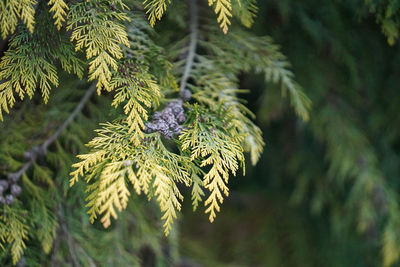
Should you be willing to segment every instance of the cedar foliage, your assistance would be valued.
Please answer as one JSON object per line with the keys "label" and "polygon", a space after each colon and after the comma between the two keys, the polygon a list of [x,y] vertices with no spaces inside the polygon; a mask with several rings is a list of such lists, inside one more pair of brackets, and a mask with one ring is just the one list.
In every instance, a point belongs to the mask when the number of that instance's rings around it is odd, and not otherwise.
{"label": "cedar foliage", "polygon": [[[22,184],[23,194],[10,203],[3,205],[1,236],[3,250],[11,252],[13,265],[25,254],[23,261],[40,262],[49,256],[35,257],[26,252],[38,241],[46,255],[52,251],[52,263],[63,260],[60,242],[65,238],[71,264],[94,262],[92,247],[85,248],[77,234],[68,230],[78,221],[88,221],[83,214],[72,220],[65,217],[67,213],[74,213],[85,208],[80,204],[84,198],[92,224],[99,215],[104,227],[110,227],[112,218],[116,219],[121,211],[128,208],[132,193],[145,194],[149,200],[154,198],[161,211],[165,235],[169,234],[183,200],[181,185],[191,188],[194,209],[203,201],[212,223],[229,189],[228,182],[230,174],[236,175],[240,167],[244,168],[244,152],[250,152],[252,164],[256,164],[261,154],[264,143],[259,129],[248,116],[254,117],[237,95],[244,92],[239,86],[238,74],[254,70],[264,73],[267,81],[282,83],[283,90],[288,92],[293,106],[302,118],[308,119],[309,101],[295,83],[285,58],[270,38],[252,36],[237,25],[230,28],[236,46],[226,46],[224,39],[230,25],[234,7],[242,23],[248,27],[252,24],[256,10],[254,2],[232,5],[230,1],[212,1],[208,3],[217,16],[217,23],[210,21],[199,23],[200,19],[208,19],[211,13],[199,9],[197,1],[177,4],[179,10],[188,4],[190,8],[189,16],[191,21],[189,40],[183,27],[182,34],[159,39],[142,16],[147,14],[152,27],[166,9],[166,1],[145,1],[142,7],[138,2],[96,1],[86,2],[68,2],[58,1],[26,3],[20,8],[7,7],[18,1],[7,1],[1,12],[1,19],[11,26],[2,30],[3,38],[9,37],[8,48],[0,62],[0,112],[11,113],[10,120],[6,115],[7,131],[12,131],[28,123],[25,129],[34,130],[29,124],[46,125],[49,129],[37,138],[14,145],[15,140],[5,138],[2,142],[2,158],[5,163],[4,176]],[[88,152],[78,155],[79,162],[74,163],[68,190],[65,181],[67,165],[74,153],[87,150],[82,145],[89,137],[91,131],[73,121],[87,104],[95,85],[99,94],[104,90],[112,93],[104,97],[112,98],[111,105],[117,109],[88,144]],[[190,90],[192,99],[184,104],[186,120],[181,133],[168,142],[159,132],[146,133],[146,125],[155,111],[177,96],[179,91]],[[57,103],[69,104],[68,111],[75,103],[79,103],[67,118],[66,123],[53,125],[48,116],[54,115],[51,106],[43,106],[43,117],[37,120],[29,120],[23,115],[30,107],[28,102],[20,103],[15,115],[10,109],[17,104],[16,94],[21,101],[26,95],[31,99],[38,99],[34,93],[39,87],[45,104],[52,98]],[[79,102],[75,96],[77,92],[61,92],[59,96],[51,98],[50,89],[59,86],[63,71],[94,82]],[[84,119],[95,119],[94,114],[106,108],[98,102],[86,108]],[[80,177],[86,181],[85,194],[74,189]],[[171,44],[164,47],[157,45],[155,39]],[[253,53],[268,54],[268,58],[261,59]],[[80,83],[76,81],[60,86],[65,87]],[[66,129],[77,132],[68,137]],[[159,252],[157,240],[152,248]],[[243,38],[249,38],[249,43],[243,43]],[[238,58],[230,58],[231,53],[236,54]],[[169,37],[179,41],[168,42]],[[137,235],[143,226],[138,225]],[[94,123],[86,123],[90,129]],[[145,211],[137,211],[136,217]],[[86,230],[88,236],[94,231]],[[132,255],[127,261],[135,260]]]}
{"label": "cedar foliage", "polygon": [[[254,122],[255,116],[241,96],[249,91],[240,87],[240,76],[244,73],[261,74],[266,82],[280,87],[274,104],[282,103],[282,96],[287,96],[297,116],[304,122],[310,121],[310,127],[317,138],[327,142],[327,157],[330,164],[329,175],[338,181],[347,180],[353,182],[356,201],[350,199],[347,207],[361,210],[356,224],[361,232],[366,230],[376,215],[370,204],[370,198],[374,188],[383,188],[388,197],[388,218],[383,235],[383,263],[391,266],[398,258],[400,245],[397,238],[398,212],[396,192],[386,184],[368,140],[352,121],[332,109],[336,106],[328,105],[312,120],[311,102],[294,78],[290,64],[271,37],[255,35],[247,29],[254,23],[258,8],[255,0],[166,1],[162,0],[129,1],[111,0],[71,1],[31,1],[7,0],[0,3],[1,38],[8,43],[0,62],[0,117],[2,124],[0,154],[0,178],[20,184],[23,192],[11,203],[1,204],[0,230],[1,260],[4,264],[53,265],[100,265],[133,266],[143,264],[142,252],[150,247],[159,266],[178,262],[177,240],[174,222],[182,208],[186,191],[190,192],[194,211],[203,203],[210,222],[214,221],[229,193],[229,178],[241,171],[245,173],[245,157],[249,155],[251,165],[255,165],[262,155],[264,144],[261,130]],[[182,97],[185,118],[180,130],[170,138],[161,131],[150,132],[147,125],[170,103]],[[397,27],[388,25],[381,17],[384,11],[388,14],[394,9],[366,1],[365,6],[375,13],[391,44],[397,37]],[[331,134],[339,123],[346,130],[339,134]],[[117,257],[108,257],[103,251],[115,251]],[[162,220],[162,226],[153,218],[155,214]],[[92,98],[92,91],[105,95]],[[34,93],[38,87],[41,92],[41,98]],[[49,105],[38,104],[42,98]],[[192,97],[182,96],[189,91]],[[148,203],[139,197],[144,194]],[[33,101],[24,101],[26,95]],[[350,146],[353,153],[346,153]]]}

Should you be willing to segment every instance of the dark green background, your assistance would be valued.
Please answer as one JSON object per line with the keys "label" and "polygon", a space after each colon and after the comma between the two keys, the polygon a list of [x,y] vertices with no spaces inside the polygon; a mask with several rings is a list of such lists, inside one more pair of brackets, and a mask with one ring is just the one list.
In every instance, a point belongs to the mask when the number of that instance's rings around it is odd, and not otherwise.
{"label": "dark green background", "polygon": [[[180,224],[183,229],[181,235],[181,254],[207,266],[380,266],[382,262],[382,228],[385,222],[385,210],[381,213],[378,206],[378,220],[365,231],[357,231],[357,213],[347,208],[346,204],[352,193],[353,180],[349,176],[344,183],[339,183],[336,176],[328,173],[331,161],[327,155],[327,139],[322,136],[332,130],[352,136],[352,127],[356,128],[367,139],[387,183],[395,190],[399,188],[400,161],[399,114],[400,100],[399,44],[390,46],[376,21],[376,17],[365,9],[360,1],[259,1],[259,15],[253,29],[259,35],[271,35],[292,64],[296,79],[313,102],[310,122],[302,123],[280,98],[279,88],[262,83],[262,77],[242,75],[242,88],[251,88],[251,94],[247,95],[248,105],[258,116],[258,124],[262,128],[266,145],[264,154],[256,167],[249,167],[246,177],[232,177],[230,195],[214,223],[210,224],[201,211],[192,213],[188,204]],[[328,121],[338,115],[340,119],[351,121],[351,126]],[[308,181],[305,192],[300,199],[297,194],[301,188],[300,183]],[[343,214],[338,220],[333,219],[335,212]],[[331,114],[326,114],[326,106],[332,106]],[[318,190],[320,184],[325,190]]]}

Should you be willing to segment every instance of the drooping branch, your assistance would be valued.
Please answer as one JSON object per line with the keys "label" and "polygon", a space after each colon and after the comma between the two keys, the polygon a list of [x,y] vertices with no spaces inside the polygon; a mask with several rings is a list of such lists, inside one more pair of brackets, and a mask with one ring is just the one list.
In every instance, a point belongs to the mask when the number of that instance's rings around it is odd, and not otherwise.
{"label": "drooping branch", "polygon": [[185,88],[191,72],[193,65],[197,46],[198,36],[198,13],[197,0],[189,0],[190,18],[190,42],[187,56],[183,74],[180,85],[180,91],[182,92]]}
{"label": "drooping branch", "polygon": [[79,114],[94,92],[96,88],[95,82],[88,89],[78,104],[66,120],[56,131],[56,132],[47,139],[40,145],[35,147],[28,151],[24,151],[24,156],[29,160],[16,172],[8,174],[8,179],[15,182],[19,180],[22,175],[32,166],[38,157],[46,155],[48,147],[54,142],[76,117]]}

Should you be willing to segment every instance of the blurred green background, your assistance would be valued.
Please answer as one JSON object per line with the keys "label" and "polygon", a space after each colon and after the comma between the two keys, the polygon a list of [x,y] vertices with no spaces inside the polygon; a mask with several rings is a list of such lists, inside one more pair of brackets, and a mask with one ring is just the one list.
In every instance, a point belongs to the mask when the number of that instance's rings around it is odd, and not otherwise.
{"label": "blurred green background", "polygon": [[266,143],[265,152],[257,166],[249,168],[246,176],[231,179],[231,192],[215,222],[211,225],[201,211],[193,213],[187,204],[181,222],[180,251],[183,256],[205,266],[379,266],[390,263],[390,258],[399,253],[399,213],[397,205],[397,193],[399,189],[400,159],[400,95],[399,91],[400,75],[399,44],[389,45],[387,36],[382,31],[386,25],[379,22],[379,12],[387,11],[386,1],[271,1],[258,1],[260,11],[253,30],[259,35],[269,35],[273,37],[292,64],[296,79],[313,102],[310,121],[303,124],[281,100],[280,90],[261,82],[263,77],[243,75],[242,88],[251,88],[251,94],[245,96],[249,106],[257,115]]}

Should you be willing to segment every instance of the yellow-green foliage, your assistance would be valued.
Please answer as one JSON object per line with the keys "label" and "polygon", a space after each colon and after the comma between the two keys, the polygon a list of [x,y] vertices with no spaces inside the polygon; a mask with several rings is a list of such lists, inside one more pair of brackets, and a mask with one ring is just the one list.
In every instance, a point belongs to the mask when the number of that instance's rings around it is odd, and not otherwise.
{"label": "yellow-green foliage", "polygon": [[173,220],[176,216],[176,210],[180,210],[183,197],[177,187],[176,182],[182,182],[189,187],[190,177],[186,167],[190,161],[188,157],[178,155],[168,151],[164,146],[158,135],[146,135],[141,144],[135,145],[130,141],[132,133],[129,133],[129,126],[121,124],[107,124],[104,128],[98,131],[99,136],[93,139],[88,146],[95,150],[93,153],[79,156],[82,161],[73,165],[77,169],[71,173],[71,186],[78,180],[79,176],[84,176],[88,186],[88,206],[92,222],[98,214],[102,216],[101,221],[106,228],[111,224],[111,216],[117,218],[116,210],[120,211],[126,208],[128,198],[130,194],[127,185],[128,180],[137,194],[144,193],[150,198],[154,195],[159,203],[161,211],[165,214],[161,218],[166,221],[164,225],[166,234],[170,231]]}
{"label": "yellow-green foliage", "polygon": [[131,140],[135,145],[139,145],[140,140],[144,138],[143,131],[145,127],[144,122],[148,120],[148,113],[146,109],[151,107],[153,103],[157,103],[160,92],[159,88],[148,72],[144,71],[142,67],[136,66],[133,61],[128,61],[124,64],[121,64],[119,70],[130,73],[131,74],[122,76],[116,73],[110,83],[110,88],[116,91],[116,93],[112,105],[117,107],[122,103],[124,111],[127,116],[126,119],[128,125],[130,126],[129,131],[132,135]]}
{"label": "yellow-green foliage", "polygon": [[[1,109],[8,113],[9,111],[8,106],[11,107],[15,104],[14,90],[22,101],[26,93],[31,99],[38,85],[41,90],[44,101],[47,102],[49,97],[49,93],[52,86],[58,86],[58,79],[56,69],[45,57],[42,45],[38,42],[35,46],[34,42],[29,43],[29,35],[19,35],[10,42],[10,48],[1,59],[0,66],[0,80],[6,80],[0,84],[0,103]],[[0,112],[0,120],[2,116]]]}
{"label": "yellow-green foliage", "polygon": [[[210,170],[203,176],[203,186],[210,191],[210,195],[205,201],[205,205],[208,206],[205,213],[210,213],[209,218],[210,222],[213,222],[216,214],[220,209],[219,203],[223,202],[223,195],[228,196],[229,190],[227,186],[230,172],[235,175],[239,167],[239,163],[244,164],[243,148],[240,146],[244,136],[234,131],[233,134],[225,129],[230,129],[234,126],[228,121],[218,125],[215,117],[208,117],[203,110],[201,113],[197,106],[194,107],[193,121],[190,128],[185,130],[179,138],[182,143],[182,151],[190,151],[190,158],[192,162],[200,161],[199,167],[211,166]],[[196,208],[197,202],[202,194],[202,190],[194,189],[194,208]],[[197,182],[195,186],[200,186]],[[199,122],[204,120],[204,123]]]}
{"label": "yellow-green foliage", "polygon": [[[207,24],[209,42],[198,41],[204,54],[195,53],[193,65],[189,74],[190,78],[186,87],[192,91],[194,104],[186,104],[186,120],[182,134],[172,139],[178,149],[176,153],[167,150],[164,145],[165,139],[158,133],[144,134],[144,122],[148,121],[151,107],[157,107],[161,89],[172,96],[176,87],[174,78],[170,73],[171,63],[159,54],[163,53],[149,38],[139,18],[127,30],[130,47],[124,50],[131,57],[143,58],[139,60],[120,60],[117,71],[113,71],[109,87],[116,92],[113,103],[114,106],[123,105],[126,116],[122,121],[108,123],[98,132],[98,136],[89,143],[90,153],[78,156],[81,161],[73,165],[76,169],[71,174],[70,186],[74,185],[81,176],[86,181],[88,194],[87,205],[92,221],[100,215],[104,227],[109,227],[112,218],[117,218],[119,212],[126,208],[131,186],[137,194],[144,193],[149,198],[154,198],[159,203],[166,235],[170,232],[172,223],[180,209],[183,198],[177,187],[178,182],[191,188],[193,209],[196,209],[203,198],[210,221],[214,220],[223,200],[229,193],[228,183],[230,174],[236,175],[240,166],[244,167],[244,152],[249,152],[252,165],[256,164],[263,150],[264,143],[261,131],[253,122],[254,114],[246,108],[243,101],[237,95],[248,91],[239,89],[237,76],[240,72],[254,70],[264,73],[267,81],[282,82],[283,91],[288,90],[295,109],[304,120],[308,117],[309,101],[301,92],[301,88],[294,85],[293,75],[286,60],[268,37],[252,37],[244,32],[234,28],[230,36],[225,36]],[[149,9],[150,5],[162,4],[157,14],[161,15],[167,2],[157,1],[146,2],[150,20],[152,25],[158,15],[151,15],[157,8]],[[172,58],[174,69],[178,77],[182,75],[185,58]],[[166,52],[178,56],[187,49],[185,42],[177,42],[179,44]],[[248,12],[256,12],[251,8],[243,3],[243,8],[247,8]],[[249,13],[247,16],[246,23],[251,24]],[[217,12],[223,12],[220,5]],[[269,56],[260,58],[260,54]],[[152,64],[156,59],[159,64]]]}
{"label": "yellow-green foliage", "polygon": [[56,233],[56,229],[58,224],[54,210],[56,204],[56,200],[54,197],[56,193],[55,190],[56,190],[54,182],[52,178],[52,174],[48,169],[36,164],[34,164],[32,179],[25,175],[22,178],[23,185],[27,192],[26,194],[31,198],[27,205],[29,212],[29,219],[31,224],[36,230],[32,236],[36,238],[40,243],[43,249],[46,254],[50,253]]}
{"label": "yellow-green foliage", "polygon": [[[71,186],[78,181],[79,176],[83,176],[88,184],[88,206],[92,221],[99,215],[104,226],[108,227],[111,222],[111,217],[117,218],[117,211],[125,210],[130,192],[127,186],[128,181],[138,195],[142,192],[150,198],[155,197],[163,214],[165,233],[168,234],[171,229],[171,225],[181,207],[182,196],[176,184],[181,183],[187,186],[193,186],[193,194],[194,208],[201,201],[201,197],[204,193],[202,187],[210,190],[210,195],[204,204],[208,207],[205,212],[210,214],[210,221],[212,222],[220,208],[219,203],[223,202],[223,195],[228,195],[228,184],[229,172],[235,175],[240,165],[244,165],[244,157],[241,145],[244,135],[237,132],[233,126],[232,119],[228,117],[221,122],[221,118],[206,110],[202,110],[196,105],[191,107],[192,111],[191,115],[190,126],[180,137],[181,153],[177,154],[171,152],[165,147],[159,134],[146,134],[139,145],[135,145],[131,140],[134,133],[129,131],[129,126],[124,124],[106,124],[103,129],[98,131],[98,137],[94,138],[88,145],[92,150],[91,154],[80,155],[81,162],[72,165],[77,169],[71,173]],[[199,169],[210,165],[211,168],[206,174]],[[221,111],[226,111],[221,106]]]}
{"label": "yellow-green foliage", "polygon": [[[79,3],[71,7],[68,18],[67,30],[72,30],[71,41],[76,41],[75,50],[78,51],[84,49],[86,57],[89,61],[89,81],[97,80],[97,88],[99,95],[102,88],[108,91],[111,91],[110,83],[112,76],[112,70],[117,71],[117,59],[123,58],[123,54],[120,45],[129,46],[127,35],[125,28],[120,22],[130,21],[126,14],[121,12],[128,7],[120,1],[111,1],[108,5],[101,1],[92,1],[88,2]],[[118,8],[122,9],[119,12]]]}
{"label": "yellow-green foliage", "polygon": [[[208,5],[213,8],[214,11],[217,16],[217,20],[223,33],[227,33],[230,25],[233,14],[235,14],[240,20],[243,25],[250,28],[254,21],[258,9],[256,5],[256,0],[208,0]],[[157,20],[161,20],[162,17],[167,10],[167,4],[171,4],[171,0],[144,0],[143,4],[151,26],[155,27],[154,26]],[[192,2],[200,1],[200,0],[196,0]]]}
{"label": "yellow-green foliage", "polygon": [[169,0],[146,0],[142,2],[146,10],[147,9],[146,13],[148,16],[149,21],[151,26],[155,26],[156,20],[161,20],[162,17],[167,7],[167,3],[171,3],[170,2]]}
{"label": "yellow-green foliage", "polygon": [[67,12],[69,8],[66,3],[62,0],[49,0],[48,5],[51,6],[52,6],[49,11],[53,13],[54,13],[53,17],[55,20],[55,22],[54,22],[57,27],[58,30],[60,30],[62,26],[65,21],[65,18],[67,15],[66,11]]}
{"label": "yellow-green foliage", "polygon": [[1,27],[0,29],[2,37],[4,40],[9,34],[13,34],[18,24],[19,18],[23,21],[30,33],[33,33],[35,21],[34,17],[35,13],[34,5],[38,2],[34,0],[7,0],[0,2],[0,23]]}
{"label": "yellow-green foliage", "polygon": [[23,253],[23,251],[26,247],[26,243],[25,243],[28,238],[28,232],[29,228],[26,224],[26,214],[24,214],[16,207],[11,208],[6,206],[0,216],[0,244],[3,249],[5,244],[11,244],[11,252],[13,264],[15,265]]}
{"label": "yellow-green foliage", "polygon": [[[67,237],[72,256],[74,248],[79,249],[80,261],[92,265],[91,259],[85,256],[85,248],[74,246],[87,237],[103,250],[110,249],[111,240],[121,233],[119,228],[114,237],[99,241],[99,230],[82,227],[87,220],[82,203],[83,185],[86,189],[86,203],[92,224],[98,215],[102,224],[107,227],[127,208],[133,192],[138,195],[144,195],[159,206],[166,236],[170,233],[183,203],[183,190],[190,190],[193,209],[197,209],[203,200],[210,222],[214,221],[223,201],[229,194],[229,176],[245,166],[245,153],[249,153],[253,166],[259,161],[264,145],[263,134],[255,123],[255,116],[246,106],[246,102],[238,96],[249,91],[240,88],[239,75],[248,72],[262,73],[266,82],[280,84],[282,96],[287,95],[296,114],[304,121],[309,120],[310,101],[294,78],[289,62],[270,37],[254,35],[234,24],[236,18],[244,27],[251,27],[258,9],[255,0],[194,0],[187,1],[153,0],[140,1],[145,11],[136,8],[131,13],[126,3],[138,7],[137,1],[101,0],[79,1],[50,0],[43,2],[32,0],[1,0],[0,5],[0,29],[2,41],[8,47],[0,61],[0,116],[14,106],[17,99],[32,98],[36,90],[40,90],[45,103],[50,100],[50,90],[59,85],[58,68],[95,83],[99,94],[101,90],[114,91],[83,109],[91,118],[67,125],[77,131],[63,137],[71,147],[70,152],[63,151],[65,144],[54,142],[57,152],[46,151],[48,159],[53,159],[55,173],[40,165],[45,159],[31,159],[29,168],[21,179],[24,194],[10,206],[0,205],[0,247],[11,254],[12,262],[16,264],[26,248],[27,241],[42,247],[45,254],[51,251],[56,239],[57,226]],[[331,185],[337,184],[336,189],[350,188],[352,192],[346,200],[346,208],[355,212],[355,222],[359,231],[366,232],[378,222],[373,200],[379,190],[384,193],[388,216],[384,216],[383,253],[383,265],[390,266],[399,259],[400,238],[398,234],[400,223],[397,195],[381,170],[377,156],[383,151],[375,151],[359,126],[349,119],[352,110],[346,110],[329,92],[327,96],[331,102],[318,110],[310,124],[312,134],[325,144],[328,182],[320,179],[313,182],[318,192],[310,199],[313,212],[320,211],[324,203],[333,199]],[[37,139],[48,135],[36,132],[24,132],[23,126],[1,134],[0,159],[1,179],[25,166],[27,153],[39,140],[24,139],[32,135]],[[184,103],[186,121],[182,123],[182,132],[167,140],[159,132],[145,133],[146,123],[152,119],[153,112],[178,96],[179,78],[183,89],[189,89],[192,94],[190,101]],[[110,113],[99,103],[108,97],[114,108],[111,122],[104,124],[95,137],[88,145],[89,151],[79,155],[70,179],[70,186],[75,185],[69,192],[62,187],[67,181],[73,154],[83,150],[80,145],[88,140],[91,131],[84,127],[97,113]],[[398,37],[398,6],[394,0],[382,5],[379,1],[367,0],[366,5],[375,13],[391,45]],[[301,24],[308,20],[310,38],[324,44],[337,57],[348,56],[345,48],[335,44],[335,36],[306,16],[308,11],[299,8]],[[168,19],[174,27],[157,36],[151,27],[167,13],[167,8],[173,5],[182,13]],[[124,263],[110,265],[127,266],[138,264],[137,260],[125,256],[134,253],[117,243],[118,259]],[[76,101],[79,81],[63,89],[67,100]],[[71,217],[80,233],[68,237],[68,216],[62,212],[76,210]],[[33,124],[27,127],[52,132],[64,115],[45,126]],[[342,209],[333,209],[334,227],[342,227]],[[305,184],[312,180],[298,179],[302,184],[296,195],[297,201],[308,193]],[[23,104],[18,117],[34,121],[25,110],[28,106]],[[356,72],[357,63],[340,58],[347,64]],[[73,204],[66,203],[66,196],[76,193]],[[326,38],[318,38],[312,33],[322,29]],[[196,8],[202,2],[211,9]],[[143,229],[143,217],[136,216]],[[87,184],[76,184],[81,177]],[[125,229],[130,227],[130,221],[125,221]],[[6,138],[19,138],[17,143]],[[57,111],[50,110],[43,117]],[[141,18],[147,15],[148,21]],[[37,114],[33,107],[31,113]]]}
{"label": "yellow-green foliage", "polygon": [[253,25],[255,17],[257,16],[258,9],[256,0],[238,0],[232,2],[232,12],[235,16],[239,17],[241,22],[245,27],[249,28]]}
{"label": "yellow-green foliage", "polygon": [[202,201],[202,199],[205,195],[205,194],[202,188],[203,184],[203,182],[200,176],[198,176],[203,174],[203,171],[202,173],[201,169],[192,168],[191,179],[192,177],[192,186],[191,197],[192,201],[193,211],[196,211],[200,202]]}
{"label": "yellow-green foliage", "polygon": [[376,17],[376,21],[381,25],[382,32],[386,35],[388,44],[390,45],[394,45],[398,39],[399,35],[399,13],[400,7],[397,1],[386,1],[368,0],[364,0],[364,6],[368,9],[370,13],[374,13]]}
{"label": "yellow-green foliage", "polygon": [[65,71],[75,73],[81,78],[83,74],[82,62],[75,55],[72,44],[70,44],[66,38],[50,26],[46,25],[49,21],[47,17],[44,17],[38,22],[41,27],[32,34],[22,27],[19,34],[13,36],[9,43],[9,48],[1,59],[0,64],[0,120],[2,120],[2,111],[9,112],[9,108],[13,107],[15,103],[15,93],[22,100],[27,95],[32,98],[37,88],[39,88],[45,103],[49,100],[51,87],[58,87],[58,78],[56,66],[53,64],[58,60]]}
{"label": "yellow-green foliage", "polygon": [[[217,65],[225,77],[229,78],[229,72],[245,71],[247,72],[253,70],[259,73],[263,73],[265,77],[266,82],[281,83],[282,93],[283,96],[289,95],[290,101],[296,113],[306,122],[309,118],[309,111],[311,107],[311,102],[307,96],[303,92],[301,87],[295,82],[293,73],[290,69],[290,64],[285,57],[279,50],[279,46],[277,46],[269,36],[256,36],[252,35],[247,32],[237,28],[233,28],[229,36],[220,37],[216,32],[211,35],[210,42],[201,43],[219,60],[217,61],[212,58],[213,62],[206,61],[202,58],[203,64],[212,64]],[[201,66],[201,68],[206,69],[206,66]],[[267,56],[259,56],[261,55],[269,55]]]}
{"label": "yellow-green foliage", "polygon": [[[198,88],[192,87],[195,92],[193,96],[197,101],[211,107],[218,103],[226,108],[232,114],[234,126],[238,132],[246,134],[241,143],[245,151],[250,153],[252,165],[256,165],[263,150],[264,143],[261,130],[256,126],[248,116],[255,119],[255,115],[249,110],[246,107],[236,95],[240,93],[247,93],[247,90],[238,90],[233,80],[231,80],[222,73],[208,73],[203,69],[197,69],[196,80],[197,85],[201,86],[202,90],[198,90]],[[199,64],[196,68],[202,68],[203,64]],[[205,65],[208,61],[204,60]]]}
{"label": "yellow-green foliage", "polygon": [[230,24],[231,26],[230,18],[232,15],[231,11],[232,9],[231,1],[229,0],[208,0],[208,4],[209,6],[213,6],[214,4],[214,10],[218,17],[217,18],[217,22],[219,23],[222,30],[225,34],[228,32],[228,28]]}
{"label": "yellow-green foliage", "polygon": [[[259,160],[264,144],[261,131],[252,120],[256,117],[246,108],[245,102],[237,96],[248,91],[239,88],[238,74],[254,70],[264,73],[267,81],[281,82],[284,91],[288,91],[296,112],[304,119],[308,117],[309,102],[294,81],[286,60],[269,38],[253,37],[233,27],[231,36],[222,34],[220,28],[227,35],[233,13],[248,28],[253,22],[257,9],[253,1],[208,0],[217,16],[218,25],[209,25],[207,19],[192,32],[189,45],[186,37],[178,35],[171,40],[172,46],[160,47],[152,26],[161,18],[170,2],[166,0],[149,0],[143,2],[150,23],[142,18],[145,14],[128,12],[128,6],[119,0],[66,2],[62,0],[51,0],[46,3],[39,3],[40,13],[34,21],[35,2],[14,1],[0,2],[0,23],[9,22],[1,31],[3,38],[10,34],[9,48],[0,60],[0,119],[16,102],[15,93],[21,100],[26,96],[32,98],[36,89],[40,89],[45,103],[49,100],[51,87],[58,87],[57,61],[64,71],[84,77],[84,66],[88,71],[86,79],[95,83],[99,94],[101,90],[112,91],[112,105],[119,113],[119,117],[103,126],[88,145],[89,153],[78,155],[79,161],[73,165],[69,186],[75,185],[81,176],[86,183],[86,205],[92,224],[99,215],[103,227],[108,227],[128,205],[132,192],[145,195],[149,200],[154,199],[160,208],[165,234],[169,234],[183,202],[182,188],[189,188],[194,210],[204,199],[205,211],[212,223],[224,200],[229,194],[229,176],[245,166],[245,152],[249,152],[253,166]],[[63,207],[55,192],[57,187],[53,181],[51,172],[35,163],[31,167],[33,176],[23,175],[22,180],[29,201],[22,210],[5,207],[1,218],[0,237],[4,249],[10,245],[14,263],[22,256],[27,238],[27,225],[36,231],[32,239],[39,241],[45,253],[51,252],[58,225],[65,232],[66,222],[61,219]],[[187,73],[186,88],[193,93],[190,103],[184,102],[186,121],[182,123],[182,133],[167,141],[159,132],[145,133],[146,125],[154,111],[178,95],[178,78],[183,79],[184,68]],[[22,164],[7,157],[15,170]],[[72,135],[68,140],[73,143],[82,141]],[[188,8],[195,8],[196,1],[191,1]],[[79,52],[83,52],[87,62],[81,60]],[[29,220],[25,220],[21,213],[29,214]],[[23,21],[16,31],[19,19]],[[187,58],[188,50],[192,56]]]}
{"label": "yellow-green foliage", "polygon": [[399,210],[398,209],[397,203],[389,208],[397,210],[392,210],[393,214],[383,232],[383,250],[382,248],[383,256],[383,266],[387,267],[392,265],[398,260],[400,256],[400,252],[398,248],[400,243],[400,236],[398,232],[398,228],[400,225],[400,220],[399,216],[394,214],[398,214]]}

